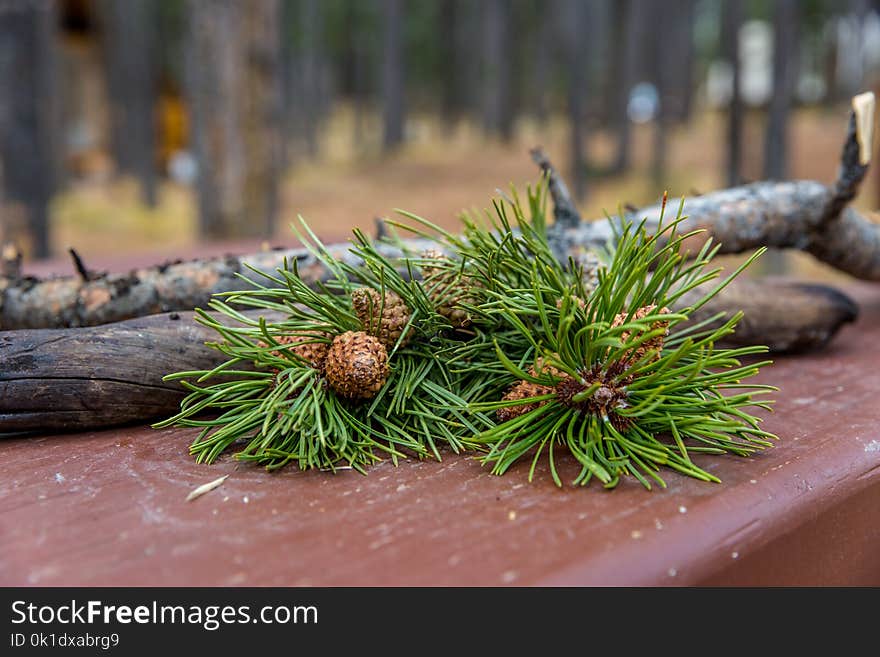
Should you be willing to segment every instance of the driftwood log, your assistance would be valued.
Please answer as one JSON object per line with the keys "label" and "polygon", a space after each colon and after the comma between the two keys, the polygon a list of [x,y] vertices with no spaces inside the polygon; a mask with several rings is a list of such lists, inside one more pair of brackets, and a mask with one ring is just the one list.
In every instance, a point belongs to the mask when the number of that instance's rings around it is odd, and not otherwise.
{"label": "driftwood log", "polygon": [[[865,280],[880,280],[880,228],[848,205],[869,167],[874,95],[865,93],[854,100],[837,180],[830,186],[814,181],[760,182],[690,198],[684,206],[688,217],[682,230],[701,228],[722,245],[721,253],[740,253],[760,246],[801,249],[836,268]],[[270,273],[287,261],[296,261],[304,281],[319,281],[326,273],[323,266],[304,248],[184,262],[174,262],[121,274],[94,274],[75,256],[79,276],[39,279],[16,276],[15,260],[4,257],[3,270],[7,275],[0,277],[0,329],[79,327],[97,325],[161,312],[189,310],[206,304],[212,294],[248,287],[238,274],[253,275],[249,267]],[[540,151],[534,153],[535,160],[549,175],[557,220],[553,227],[553,246],[561,258],[614,240],[616,219],[582,221],[562,181]],[[635,211],[628,218],[647,219],[649,227],[657,224],[661,209],[659,205]],[[327,248],[338,259],[351,259],[347,243]],[[424,246],[418,239],[407,244],[416,251]],[[396,248],[384,247],[389,256],[400,256]],[[771,308],[774,298],[767,296],[767,306]],[[786,319],[773,318],[773,326]],[[808,314],[795,314],[791,321]]]}
{"label": "driftwood log", "polygon": [[0,433],[42,430],[70,430],[117,425],[164,415],[178,407],[184,393],[180,384],[163,382],[162,377],[171,372],[214,367],[226,359],[221,353],[206,346],[205,342],[216,338],[212,332],[194,321],[192,312],[175,312],[124,321],[103,326],[73,329],[38,329],[0,332]]}
{"label": "driftwood log", "polygon": [[[29,329],[0,332],[0,433],[97,428],[164,417],[175,413],[185,392],[178,384],[163,382],[162,377],[171,372],[215,367],[226,358],[219,352],[204,346],[217,335],[194,321],[192,312],[173,312],[100,326],[68,329]],[[755,344],[770,329],[776,341],[769,346],[779,352],[830,339],[840,324],[853,318],[856,308],[831,288],[778,281],[761,282],[739,279],[729,285],[727,301],[708,303],[694,319],[699,320],[726,308],[731,301],[743,309],[746,318],[729,341],[733,344]],[[785,300],[781,312],[767,313],[766,300],[773,296]],[[766,314],[777,318],[778,326],[749,321],[749,317],[762,317]],[[783,322],[789,312],[808,312],[812,314],[795,322]],[[755,294],[759,288],[773,294]],[[809,327],[807,334],[796,327]]]}

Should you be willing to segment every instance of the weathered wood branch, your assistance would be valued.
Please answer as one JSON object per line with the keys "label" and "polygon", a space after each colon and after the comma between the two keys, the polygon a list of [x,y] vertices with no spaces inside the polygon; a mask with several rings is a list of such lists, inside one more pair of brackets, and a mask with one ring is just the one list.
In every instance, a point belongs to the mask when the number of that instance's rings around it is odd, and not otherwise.
{"label": "weathered wood branch", "polygon": [[554,202],[554,217],[556,226],[565,228],[576,227],[583,221],[563,179],[557,172],[544,151],[539,147],[531,149],[530,153],[533,161],[542,171],[547,176],[549,189]]}
{"label": "weathered wood branch", "polygon": [[[724,340],[725,344],[740,346],[764,344],[774,353],[796,353],[824,347],[844,324],[854,321],[858,315],[858,306],[850,297],[830,286],[779,279],[760,280],[741,278],[731,282],[720,295],[692,314],[690,322],[703,322],[719,312],[725,312],[725,318],[714,322],[715,326],[721,325],[732,313],[742,310],[744,316],[737,325],[736,332]],[[679,300],[677,308],[683,308],[693,303],[707,291],[701,286]]]}
{"label": "weathered wood branch", "polygon": [[223,354],[204,345],[206,341],[216,339],[216,334],[193,320],[193,313],[174,312],[95,327],[68,329],[43,329],[0,332],[0,433],[43,430],[69,430],[117,425],[164,415],[177,408],[185,392],[179,384],[163,382],[162,377],[172,372],[193,369],[212,368],[225,360]]}
{"label": "weathered wood branch", "polygon": [[[153,315],[95,327],[5,331],[0,336],[0,433],[98,428],[165,417],[176,412],[185,392],[179,384],[162,381],[162,377],[173,371],[211,369],[226,359],[222,353],[204,346],[206,341],[216,340],[216,334],[194,321],[192,312]],[[772,336],[769,346],[777,352],[816,345],[828,340],[842,323],[854,318],[855,308],[850,300],[825,286],[808,286],[783,281],[757,282],[742,278],[729,285],[727,296],[715,299],[694,318],[701,320],[721,311],[729,313],[742,308],[747,316],[730,340],[730,344],[752,344]],[[809,313],[797,322],[790,321],[791,314]],[[756,289],[764,289],[768,294],[756,294]],[[782,300],[778,303],[768,303],[770,298]]]}

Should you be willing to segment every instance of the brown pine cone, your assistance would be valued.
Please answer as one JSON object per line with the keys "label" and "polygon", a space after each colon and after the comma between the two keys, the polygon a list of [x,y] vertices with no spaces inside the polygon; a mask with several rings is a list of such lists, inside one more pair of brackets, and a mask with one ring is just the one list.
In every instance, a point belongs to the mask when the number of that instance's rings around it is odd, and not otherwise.
{"label": "brown pine cone", "polygon": [[[272,355],[282,359],[294,361],[289,354],[292,352],[318,370],[322,370],[329,346],[324,342],[315,342],[316,337],[300,335],[294,336],[282,335],[273,337],[282,346],[277,350],[272,350]],[[256,344],[263,348],[269,346],[261,340]]]}
{"label": "brown pine cone", "polygon": [[330,385],[336,393],[343,397],[354,399],[368,399],[374,397],[386,382],[389,375],[388,355],[385,347],[377,338],[362,331],[348,331],[336,337],[329,348],[325,362],[325,375]]}
{"label": "brown pine cone", "polygon": [[[378,291],[372,288],[360,288],[351,293],[352,304],[355,311],[362,324],[363,330],[379,339],[382,344],[389,348],[395,345],[409,322],[411,314],[409,309],[401,297],[390,289],[385,290],[384,296]],[[413,333],[412,326],[401,341],[401,346],[407,345]]]}
{"label": "brown pine cone", "polygon": [[[437,312],[448,320],[455,328],[463,328],[471,324],[471,319],[467,311],[461,305],[475,303],[472,292],[479,283],[467,275],[460,275],[456,269],[445,266],[434,267],[427,265],[421,268],[427,295],[435,305]],[[439,264],[452,262],[443,254],[434,250],[427,250],[422,254],[423,258],[436,260]]]}
{"label": "brown pine cone", "polygon": [[[511,386],[502,398],[502,401],[516,401],[536,396],[547,394],[553,391],[553,388],[533,383],[523,380]],[[497,410],[497,417],[500,422],[505,422],[520,416],[541,406],[547,402],[534,402],[532,403],[501,408]]]}
{"label": "brown pine cone", "polygon": [[[651,350],[656,351],[655,360],[660,358],[660,353],[663,347],[665,338],[668,334],[669,321],[658,320],[652,323],[650,330],[665,329],[664,333],[650,339],[624,356],[627,361],[636,362]],[[652,314],[665,314],[671,312],[666,306],[656,311],[656,304],[640,307],[633,315],[631,320],[638,320]],[[628,313],[619,313],[612,323],[612,327],[620,326],[626,323]],[[630,330],[621,333],[621,341],[625,343],[632,338]]]}

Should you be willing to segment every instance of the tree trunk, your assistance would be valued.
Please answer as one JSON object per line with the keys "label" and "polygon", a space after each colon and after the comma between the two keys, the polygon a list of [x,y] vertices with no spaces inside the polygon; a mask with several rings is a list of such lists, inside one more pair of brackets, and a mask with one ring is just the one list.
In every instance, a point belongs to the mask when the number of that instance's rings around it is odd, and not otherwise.
{"label": "tree trunk", "polygon": [[301,100],[304,122],[303,128],[308,155],[313,159],[317,157],[319,152],[318,136],[321,112],[326,101],[323,80],[324,56],[323,43],[324,15],[319,0],[305,0],[302,4],[302,28],[300,33],[302,42],[302,89]]}
{"label": "tree trunk", "polygon": [[462,101],[464,94],[460,72],[461,65],[458,34],[462,8],[460,0],[442,0],[440,11],[439,47],[441,54],[441,109],[443,121],[447,131],[451,131],[461,117],[463,108]]}
{"label": "tree trunk", "polygon": [[660,190],[664,189],[665,181],[668,144],[668,135],[675,101],[671,92],[674,65],[666,41],[666,35],[672,30],[677,14],[672,5],[656,3],[651,6],[654,29],[651,38],[651,49],[652,77],[656,88],[659,101],[654,123],[654,131],[651,168],[651,173],[654,184]]}
{"label": "tree trunk", "polygon": [[566,60],[568,72],[568,115],[570,127],[570,146],[571,168],[570,179],[572,180],[576,199],[583,202],[587,192],[587,160],[585,154],[587,147],[586,109],[589,83],[588,75],[590,40],[585,36],[591,34],[591,11],[587,4],[578,0],[565,0],[562,13],[566,23],[564,27]]}
{"label": "tree trunk", "polygon": [[35,0],[22,0],[18,2],[0,4],[0,156],[2,163],[1,175],[3,194],[2,221],[5,240],[21,242],[37,258],[47,257],[50,253],[48,205],[55,189],[56,177],[57,98],[56,85],[57,57],[55,39],[57,20],[54,4]]}
{"label": "tree trunk", "polygon": [[483,111],[484,129],[488,134],[498,136],[505,141],[512,139],[513,125],[512,100],[510,30],[511,32],[511,0],[487,0],[483,5],[483,100]]}
{"label": "tree trunk", "polygon": [[106,67],[110,106],[111,144],[118,172],[134,175],[139,180],[144,204],[154,208],[157,201],[156,141],[156,108],[158,97],[157,58],[158,6],[155,0],[140,0],[129,3],[120,3],[113,0],[102,0],[98,6],[101,23],[103,53]]}
{"label": "tree trunk", "polygon": [[539,11],[537,33],[535,39],[535,44],[534,54],[531,58],[532,64],[532,82],[530,86],[534,114],[536,119],[542,126],[546,125],[550,111],[550,104],[551,80],[553,69],[555,45],[554,40],[556,32],[552,12],[543,6]]}
{"label": "tree trunk", "polygon": [[613,56],[615,63],[617,80],[614,86],[616,102],[616,109],[614,113],[614,122],[617,139],[615,159],[612,167],[613,173],[622,174],[630,168],[631,123],[627,111],[630,91],[636,80],[641,47],[640,27],[642,20],[640,13],[647,8],[643,1],[637,4],[636,0],[619,0],[615,6],[615,23],[623,29],[616,41]]}
{"label": "tree trunk", "polygon": [[191,34],[190,79],[189,92],[199,170],[198,188],[200,227],[203,236],[217,238],[250,236],[269,237],[273,233],[278,200],[278,180],[283,140],[280,106],[281,93],[279,59],[280,0],[263,0],[246,4],[229,0],[189,0],[189,13]]}
{"label": "tree trunk", "polygon": [[768,111],[768,119],[765,142],[764,167],[764,178],[771,180],[784,180],[788,174],[788,141],[787,136],[789,117],[796,80],[798,65],[797,61],[799,8],[797,0],[776,0],[774,6],[773,92]]}
{"label": "tree trunk", "polygon": [[684,123],[690,120],[693,99],[694,57],[695,44],[694,39],[695,0],[676,0],[667,7],[671,20],[668,36],[664,44],[668,52],[670,71],[669,75],[670,95],[672,105],[670,118],[677,123]]}
{"label": "tree trunk", "polygon": [[722,19],[722,32],[721,37],[723,56],[730,66],[732,76],[731,85],[731,95],[728,107],[727,120],[727,149],[725,167],[725,178],[730,188],[741,183],[743,112],[740,85],[741,70],[739,52],[739,32],[743,21],[742,0],[724,0]]}
{"label": "tree trunk", "polygon": [[402,144],[404,139],[404,69],[402,23],[402,0],[383,0],[383,22],[384,32],[382,69],[383,113],[384,132],[383,137],[383,147],[386,152],[394,150]]}

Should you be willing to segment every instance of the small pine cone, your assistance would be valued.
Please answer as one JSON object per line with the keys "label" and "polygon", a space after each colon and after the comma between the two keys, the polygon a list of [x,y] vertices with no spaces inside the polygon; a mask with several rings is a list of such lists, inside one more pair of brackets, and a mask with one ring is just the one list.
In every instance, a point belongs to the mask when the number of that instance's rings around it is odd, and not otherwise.
{"label": "small pine cone", "polygon": [[336,337],[329,348],[325,362],[325,375],[330,385],[336,393],[343,397],[354,399],[368,399],[374,397],[386,382],[389,374],[388,357],[386,348],[377,338],[362,331],[348,331]]}
{"label": "small pine cone", "polygon": [[[665,338],[668,334],[668,321],[659,320],[652,323],[651,330],[664,329],[663,333],[647,341],[625,356],[626,360],[633,362],[640,360],[645,354],[652,350],[656,352],[654,358],[655,360],[660,358],[660,353],[663,347]],[[639,320],[651,314],[665,314],[671,312],[666,306],[656,311],[656,304],[640,307],[633,315],[631,320]],[[621,326],[627,322],[627,313],[619,313],[612,323],[612,327]],[[621,335],[621,341],[626,342],[631,338],[630,331],[624,331]]]}
{"label": "small pine cone", "polygon": [[[352,292],[352,305],[363,326],[363,330],[379,339],[382,344],[389,348],[395,345],[409,322],[411,314],[409,309],[401,297],[391,290],[386,289],[384,295],[372,288],[360,288]],[[412,326],[401,342],[401,346],[407,345],[413,333]]]}
{"label": "small pine cone", "polygon": [[[288,360],[296,360],[289,357],[291,351],[302,359],[309,363],[317,370],[322,370],[328,349],[328,344],[324,342],[315,342],[315,337],[300,335],[295,336],[283,335],[274,338],[282,346],[277,350],[271,352],[273,356]],[[256,343],[259,347],[264,348],[269,346],[261,340]]]}
{"label": "small pine cone", "polygon": [[[442,266],[435,267],[427,266],[422,266],[421,270],[425,283],[425,287],[427,295],[435,305],[437,312],[448,320],[455,328],[463,328],[471,324],[471,318],[465,309],[460,305],[475,303],[471,290],[479,284],[474,279],[468,276],[460,276],[456,270]],[[429,249],[422,253],[423,258],[436,260],[439,264],[444,262],[449,263],[448,257],[438,251]]]}
{"label": "small pine cone", "polygon": [[[502,401],[516,401],[531,397],[547,394],[553,391],[553,388],[536,384],[523,380],[511,386],[502,398]],[[520,416],[541,406],[547,402],[534,402],[528,404],[511,406],[498,409],[497,416],[499,422],[504,422]]]}

